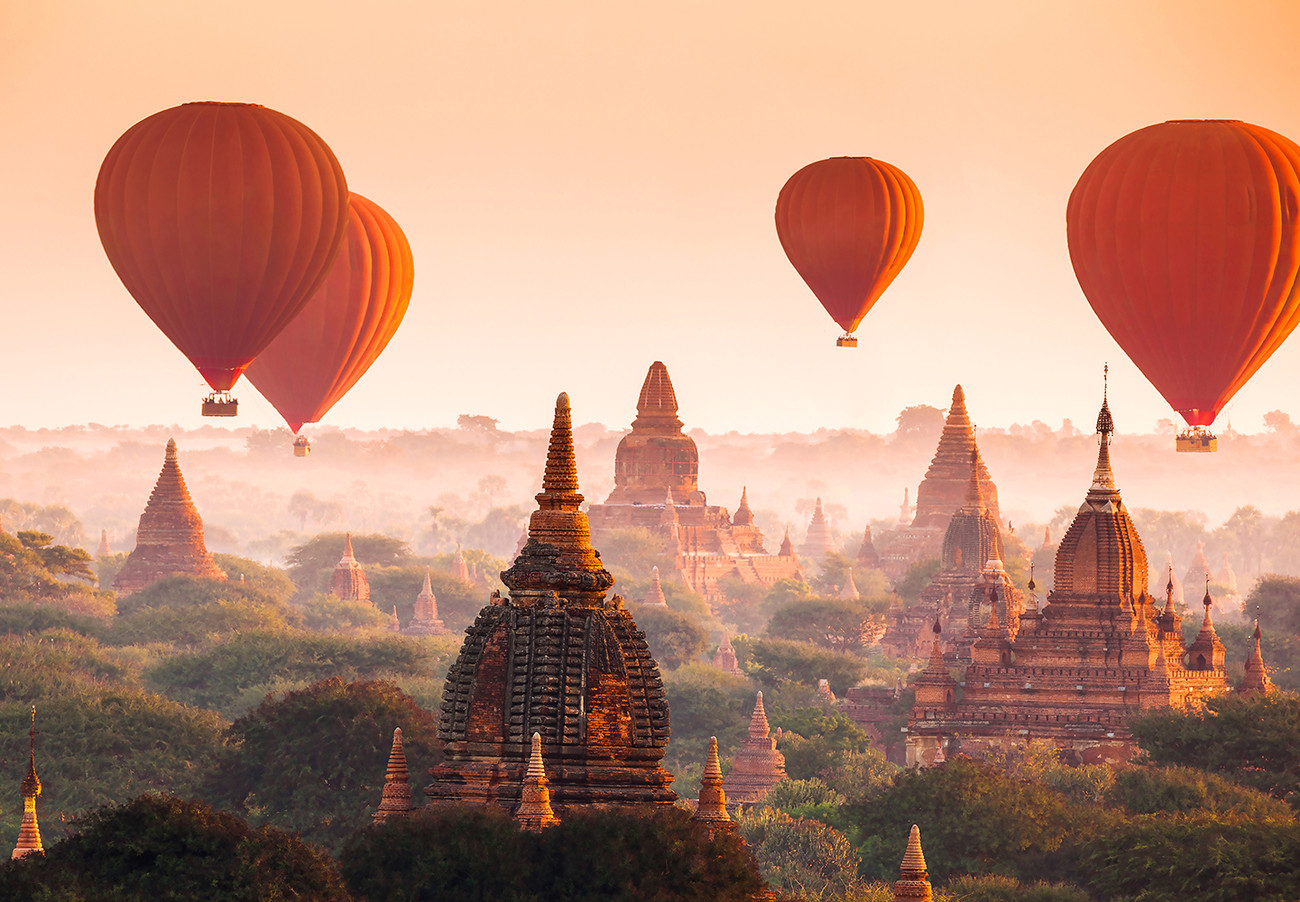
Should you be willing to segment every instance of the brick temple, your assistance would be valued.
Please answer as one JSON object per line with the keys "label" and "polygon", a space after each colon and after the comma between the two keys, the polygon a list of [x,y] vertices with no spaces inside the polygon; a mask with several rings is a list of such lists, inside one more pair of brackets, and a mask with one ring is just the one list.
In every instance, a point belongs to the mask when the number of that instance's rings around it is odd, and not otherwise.
{"label": "brick temple", "polygon": [[202,520],[192,501],[179,467],[175,441],[169,438],[162,469],[139,521],[135,547],[114,580],[113,587],[120,596],[140,590],[165,577],[182,576],[222,580],[227,577],[217,566],[205,545]]}
{"label": "brick temple", "polygon": [[1040,611],[1032,594],[1014,632],[1002,606],[994,605],[987,622],[977,627],[961,686],[951,676],[941,648],[941,625],[935,622],[930,662],[914,682],[916,697],[907,728],[907,763],[931,765],[959,751],[970,753],[1043,739],[1061,749],[1066,760],[1080,764],[1129,760],[1138,750],[1126,726],[1130,716],[1152,709],[1187,706],[1226,689],[1223,647],[1214,630],[1207,593],[1201,631],[1192,643],[1184,645],[1180,618],[1169,597],[1162,606],[1148,594],[1148,563],[1143,545],[1124,505],[1111,468],[1109,452],[1114,425],[1105,402],[1096,425],[1100,437],[1098,461],[1086,498],[1061,542],[1055,559],[1055,585]]}
{"label": "brick temple", "polygon": [[581,512],[568,396],[558,397],[538,509],[531,515],[527,542],[512,566],[500,575],[510,596],[495,595],[471,626],[447,678],[441,706],[439,734],[446,752],[425,791],[431,803],[495,804],[512,811],[519,806],[534,733],[538,734],[555,815],[584,806],[672,805],[671,775],[660,766],[669,737],[668,705],[658,667],[621,596],[605,597],[614,582],[591,543],[588,517]]}
{"label": "brick temple", "polygon": [[370,591],[367,578],[362,566],[355,556],[350,533],[347,533],[343,553],[331,575],[330,592],[342,600],[370,604]]}
{"label": "brick temple", "polygon": [[784,544],[780,553],[772,556],[765,551],[763,533],[754,523],[745,488],[734,518],[725,507],[710,505],[698,484],[699,456],[694,440],[683,433],[676,395],[666,367],[658,360],[651,365],[641,389],[631,432],[621,440],[615,455],[615,487],[603,505],[589,505],[591,532],[597,543],[611,529],[644,528],[667,538],[675,557],[676,577],[706,598],[718,595],[717,583],[726,576],[737,576],[746,583],[770,585],[786,577],[803,577],[798,557]]}
{"label": "brick temple", "polygon": [[[972,452],[978,455],[973,427],[968,416],[963,388],[959,384],[954,388],[951,404],[935,453],[917,492],[914,516],[909,524],[901,528],[881,553],[880,567],[893,582],[904,577],[912,564],[940,556],[947,525],[953,514],[963,506],[966,498]],[[985,506],[995,521],[1000,522],[997,489],[983,461],[977,457],[978,477]]]}

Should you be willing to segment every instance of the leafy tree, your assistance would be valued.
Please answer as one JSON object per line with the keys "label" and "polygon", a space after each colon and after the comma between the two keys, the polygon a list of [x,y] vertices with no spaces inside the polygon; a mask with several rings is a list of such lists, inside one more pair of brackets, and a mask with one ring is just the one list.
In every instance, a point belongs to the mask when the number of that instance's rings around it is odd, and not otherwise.
{"label": "leafy tree", "polygon": [[536,834],[520,832],[504,811],[452,807],[427,810],[404,820],[391,820],[353,835],[341,854],[342,872],[356,894],[371,899],[508,899],[526,902],[582,902],[601,900],[636,902],[738,902],[751,899],[762,886],[754,861],[737,837],[725,831],[711,838],[706,828],[690,819],[689,813],[675,808],[636,812],[624,810],[570,812],[563,815],[560,824]]}
{"label": "leafy tree", "polygon": [[903,409],[896,418],[897,428],[893,439],[909,447],[929,449],[933,447],[942,431],[945,420],[945,413],[942,409],[927,405],[913,405]]}
{"label": "leafy tree", "polygon": [[606,531],[602,536],[599,549],[605,566],[615,574],[616,579],[647,580],[651,578],[653,566],[659,566],[662,575],[672,572],[674,565],[674,552],[670,547],[667,537],[660,533],[643,528],[621,528]]}
{"label": "leafy tree", "polygon": [[638,605],[633,608],[634,620],[639,628],[645,631],[651,653],[662,668],[673,669],[698,658],[704,651],[708,642],[708,632],[693,619],[670,608]]}
{"label": "leafy tree", "polygon": [[[314,594],[327,589],[329,576],[342,556],[347,536],[339,532],[319,534],[292,549],[287,558],[290,577],[300,591]],[[352,541],[354,555],[358,561],[367,566],[403,566],[411,562],[411,552],[406,541],[381,534],[353,534]]]}
{"label": "leafy tree", "polygon": [[257,824],[266,823],[296,831],[306,839],[334,848],[353,831],[367,824],[381,797],[394,728],[401,727],[410,771],[420,775],[440,760],[436,717],[418,706],[391,681],[347,683],[335,677],[278,699],[270,698],[230,726],[227,748],[206,789],[205,796]]}
{"label": "leafy tree", "polygon": [[[374,567],[367,570],[372,605],[383,614],[390,614],[395,606],[401,622],[406,624],[412,616],[415,600],[422,588],[426,570],[425,565],[407,565],[398,567]],[[489,593],[484,587],[464,581],[450,574],[444,566],[429,570],[431,585],[436,598],[440,618],[452,629],[464,629],[487,603]]]}
{"label": "leafy tree", "polygon": [[1001,875],[986,875],[982,876],[963,876],[949,882],[945,888],[946,892],[962,902],[1091,902],[1089,895],[1083,890],[1072,884],[1050,884],[1043,882],[1032,884],[1023,884],[1017,878]]}
{"label": "leafy tree", "polygon": [[1289,820],[1292,815],[1291,809],[1284,803],[1256,790],[1249,789],[1223,777],[1186,767],[1171,766],[1167,767],[1131,767],[1118,771],[1108,795],[1108,801],[1133,814],[1183,814],[1202,813],[1221,818],[1236,818]]}
{"label": "leafy tree", "polygon": [[941,567],[942,563],[937,557],[913,563],[909,568],[904,577],[895,584],[895,589],[901,598],[909,602],[915,602],[919,600],[922,589],[926,586]]}
{"label": "leafy tree", "polygon": [[1065,842],[1084,830],[1090,812],[1070,807],[1062,797],[1036,784],[1019,781],[988,765],[956,755],[940,766],[902,772],[887,791],[869,800],[853,801],[845,809],[860,840],[861,873],[869,879],[894,879],[901,856],[901,843],[914,823],[921,828],[931,878],[940,882],[955,874],[999,872],[1042,879],[1062,867],[1057,860]]}
{"label": "leafy tree", "polygon": [[772,887],[806,900],[834,901],[858,890],[857,863],[852,844],[842,833],[819,821],[799,819],[767,806],[763,806],[749,813],[741,813],[736,819],[740,833],[760,864],[763,877]]}
{"label": "leafy tree", "polygon": [[62,629],[99,639],[105,631],[103,621],[96,618],[73,613],[58,607],[34,603],[0,605],[0,634],[11,635],[33,634],[53,629]]}
{"label": "leafy tree", "polygon": [[779,745],[785,757],[787,773],[796,780],[810,779],[819,775],[822,771],[832,769],[848,755],[863,752],[869,743],[866,734],[842,712],[826,712],[816,706],[787,711],[774,708],[769,717],[769,722],[784,731]]}
{"label": "leafy tree", "polygon": [[833,790],[844,796],[847,800],[858,801],[876,798],[890,788],[901,769],[890,762],[878,749],[867,748],[861,751],[845,752],[831,767],[820,773],[821,779]]}
{"label": "leafy tree", "polygon": [[836,813],[846,802],[846,797],[831,788],[819,778],[782,780],[763,797],[763,805],[776,809],[798,819],[813,819],[829,824]]}
{"label": "leafy tree", "polygon": [[724,673],[705,663],[691,662],[663,675],[671,713],[671,737],[664,766],[678,776],[678,786],[685,786],[699,778],[694,769],[702,769],[710,736],[717,736],[721,754],[732,754],[748,734],[748,725],[755,703],[755,689],[746,677]]}
{"label": "leafy tree", "polygon": [[1300,632],[1300,578],[1270,575],[1263,577],[1257,582],[1245,601],[1245,609],[1252,612],[1258,610],[1268,633],[1277,632],[1294,636]]}
{"label": "leafy tree", "polygon": [[32,601],[48,602],[69,611],[96,616],[109,616],[114,612],[113,595],[96,591],[93,585],[97,578],[90,568],[91,556],[83,549],[53,544],[53,538],[47,533],[23,530],[15,534],[0,531],[0,599],[11,602]]}
{"label": "leafy tree", "polygon": [[[32,502],[22,502],[9,498],[0,500],[0,521],[6,530],[29,531],[49,534],[59,543],[74,547],[85,545],[85,536],[82,523],[65,505],[42,505]],[[77,460],[78,468],[84,467],[84,462]]]}
{"label": "leafy tree", "polygon": [[884,630],[883,605],[869,602],[835,598],[811,598],[785,604],[775,611],[767,627],[767,634],[774,638],[808,642],[833,651],[846,652],[863,648],[877,640]]}
{"label": "leafy tree", "polygon": [[1136,740],[1154,764],[1183,765],[1230,778],[1297,806],[1300,802],[1300,696],[1275,691],[1264,696],[1221,695],[1208,699],[1202,709],[1188,711],[1169,709],[1156,711],[1130,721],[1130,728]]}
{"label": "leafy tree", "polygon": [[867,671],[868,664],[861,658],[820,648],[809,643],[778,639],[736,638],[737,654],[744,652],[756,665],[755,674],[764,688],[776,688],[792,682],[815,687],[820,679],[827,679],[833,692],[839,695],[860,682]]}
{"label": "leafy tree", "polygon": [[387,629],[392,619],[380,609],[369,603],[342,599],[331,593],[320,593],[302,601],[299,607],[302,626],[307,629],[322,632],[347,632],[370,631]]}
{"label": "leafy tree", "polygon": [[71,836],[47,847],[44,855],[34,855],[0,866],[0,896],[13,899],[108,899],[147,902],[205,899],[220,902],[258,902],[269,899],[348,902],[349,897],[333,862],[325,853],[281,831],[266,827],[255,829],[231,814],[215,811],[200,802],[161,795],[145,795],[115,807],[102,808],[87,816]]}
{"label": "leafy tree", "polygon": [[260,591],[273,600],[280,603],[287,602],[295,591],[295,586],[287,573],[281,569],[265,565],[251,559],[230,554],[214,553],[213,558],[218,567],[226,574],[229,581]]}

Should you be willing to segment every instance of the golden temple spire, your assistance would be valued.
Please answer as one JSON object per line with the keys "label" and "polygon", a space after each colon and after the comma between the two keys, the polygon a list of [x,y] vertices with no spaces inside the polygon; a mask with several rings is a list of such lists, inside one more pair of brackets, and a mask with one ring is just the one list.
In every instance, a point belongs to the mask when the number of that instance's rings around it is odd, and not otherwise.
{"label": "golden temple spire", "polygon": [[1116,495],[1118,491],[1110,464],[1109,448],[1114,430],[1113,420],[1108,406],[1107,365],[1104,369],[1103,403],[1097,419],[1096,432],[1100,436],[1098,459],[1091,487],[1088,494],[1090,498],[1096,495]]}
{"label": "golden temple spire", "polygon": [[18,859],[35,852],[44,852],[36,815],[36,799],[41,793],[41,783],[36,773],[34,757],[35,729],[35,705],[31,709],[31,723],[29,731],[30,747],[29,769],[20,786],[23,800],[23,814],[17,843],[10,859]]}
{"label": "golden temple spire", "polygon": [[541,732],[533,732],[530,758],[525,772],[520,804],[515,813],[515,819],[523,830],[538,831],[560,823],[551,806],[541,747]]}
{"label": "golden temple spire", "polygon": [[713,830],[720,829],[724,824],[730,826],[732,821],[727,812],[722,773],[720,767],[716,737],[710,737],[706,764],[701,781],[701,788],[697,808],[692,820],[703,822]]}

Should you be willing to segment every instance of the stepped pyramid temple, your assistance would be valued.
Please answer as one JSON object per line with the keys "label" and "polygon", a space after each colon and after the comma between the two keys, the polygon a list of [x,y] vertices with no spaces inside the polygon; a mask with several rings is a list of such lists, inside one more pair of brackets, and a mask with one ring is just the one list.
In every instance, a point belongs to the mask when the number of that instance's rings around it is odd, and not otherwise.
{"label": "stepped pyramid temple", "polygon": [[437,601],[431,586],[431,575],[428,567],[426,567],[426,577],[422,588],[415,601],[412,619],[402,633],[409,635],[444,635],[450,633],[444,622],[438,618]]}
{"label": "stepped pyramid temple", "polygon": [[787,777],[784,755],[776,749],[776,739],[771,736],[761,690],[757,695],[756,705],[751,718],[748,736],[734,755],[732,767],[725,779],[725,791],[733,804],[756,804],[772,788]]}
{"label": "stepped pyramid temple", "polygon": [[29,769],[20,786],[23,803],[23,814],[17,844],[11,855],[11,860],[18,859],[35,852],[44,852],[38,824],[36,809],[37,799],[41,793],[41,783],[36,773],[34,760],[35,722],[35,706],[31,707],[30,747]]}
{"label": "stepped pyramid temple", "polygon": [[[966,410],[964,393],[960,384],[953,391],[951,405],[934,456],[917,492],[914,516],[910,524],[901,530],[881,553],[881,569],[895,582],[902,578],[913,563],[939,557],[946,528],[954,512],[963,506],[969,480],[971,453],[977,453],[973,428]],[[997,490],[984,463],[977,458],[980,487],[985,506],[995,522],[1000,522]]]}
{"label": "stepped pyramid temple", "polygon": [[1055,585],[1041,611],[1032,595],[1014,631],[1004,605],[993,605],[987,623],[977,625],[960,698],[941,651],[940,624],[936,623],[930,662],[915,681],[916,698],[907,727],[907,764],[931,764],[957,753],[1003,748],[1033,740],[1045,740],[1062,750],[1065,760],[1076,764],[1128,760],[1138,751],[1125,724],[1131,715],[1157,708],[1187,706],[1226,689],[1223,647],[1214,632],[1208,593],[1200,635],[1186,647],[1170,591],[1163,607],[1148,594],[1148,565],[1145,550],[1121,498],[1110,464],[1112,417],[1105,401],[1097,421],[1100,454],[1085,500],[1058,547],[1055,563]]}
{"label": "stepped pyramid temple", "polygon": [[829,553],[836,550],[836,546],[832,536],[830,526],[824,515],[821,498],[817,497],[804,542],[799,550],[800,556],[820,568]]}
{"label": "stepped pyramid temple", "polygon": [[534,732],[540,735],[540,750],[548,777],[550,802],[557,817],[582,806],[672,805],[677,795],[668,787],[673,777],[660,766],[669,737],[668,704],[658,668],[621,595],[605,598],[614,581],[591,542],[587,516],[581,512],[568,395],[559,395],[537,510],[530,517],[528,542],[511,567],[500,575],[510,596],[495,595],[470,628],[447,677],[441,706],[439,736],[445,745],[444,761],[431,771],[432,781],[424,790],[431,803],[496,804],[512,812],[518,808]]}
{"label": "stepped pyramid temple", "polygon": [[641,389],[631,432],[621,440],[615,455],[615,487],[603,505],[590,505],[588,515],[596,544],[610,530],[633,527],[647,529],[668,539],[675,556],[676,574],[690,589],[707,597],[717,596],[717,582],[727,576],[737,576],[747,583],[770,585],[783,578],[803,576],[794,553],[766,554],[762,532],[754,523],[745,488],[734,518],[725,507],[710,506],[698,485],[699,457],[695,441],[683,433],[676,396],[665,365],[657,361],[651,365]]}
{"label": "stepped pyramid temple", "polygon": [[379,807],[372,815],[373,820],[378,823],[390,817],[406,817],[416,808],[412,803],[412,792],[402,738],[402,731],[397,727],[394,731],[392,746],[385,776],[385,782]]}
{"label": "stepped pyramid temple", "polygon": [[983,497],[978,450],[972,446],[969,459],[966,495],[960,508],[951,516],[945,531],[941,553],[941,568],[921,592],[919,603],[908,609],[893,606],[887,616],[887,629],[881,647],[897,656],[918,657],[926,654],[929,625],[938,620],[949,639],[944,651],[949,659],[969,664],[969,651],[977,629],[987,623],[990,605],[997,604],[1001,621],[1009,624],[1013,638],[1023,606],[1023,593],[1014,587],[1003,565],[1004,549],[998,523]]}
{"label": "stepped pyramid temple", "polygon": [[345,537],[345,545],[342,557],[337,564],[331,577],[330,592],[342,600],[370,603],[370,589],[362,565],[355,559],[350,533]]}
{"label": "stepped pyramid temple", "polygon": [[136,544],[114,581],[113,587],[120,596],[141,590],[166,576],[182,576],[222,580],[227,577],[217,566],[205,546],[202,521],[191,499],[178,465],[176,443],[169,439],[161,472],[139,521]]}

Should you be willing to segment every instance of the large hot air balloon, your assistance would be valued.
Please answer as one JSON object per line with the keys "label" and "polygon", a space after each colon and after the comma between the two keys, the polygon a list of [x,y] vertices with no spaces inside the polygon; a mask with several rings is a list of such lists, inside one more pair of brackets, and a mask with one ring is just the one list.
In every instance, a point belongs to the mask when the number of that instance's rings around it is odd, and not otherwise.
{"label": "large hot air balloon", "polygon": [[1111,144],[1086,168],[1070,196],[1066,216],[1069,250],[1077,279],[1099,319],[1140,370],[1192,429],[1179,438],[1178,450],[1212,450],[1214,442],[1207,429],[1224,406],[1294,329],[1300,316],[1296,295],[1300,250],[1300,230],[1296,229],[1297,195],[1300,191],[1300,147],[1285,137],[1260,126],[1229,120],[1170,121],[1140,129]]}
{"label": "large hot air balloon", "polygon": [[896,166],[871,158],[837,157],[813,163],[796,172],[785,184],[778,197],[775,214],[777,232],[786,255],[836,323],[846,332],[836,343],[840,346],[856,346],[857,340],[851,333],[909,260],[920,237],[924,216],[921,196],[912,180]]}
{"label": "large hot air balloon", "polygon": [[[358,381],[391,340],[405,314],[412,291],[414,270],[410,247],[402,230],[389,214],[373,202],[353,192],[350,197],[346,238],[326,277],[304,308],[248,367],[247,377],[278,411],[296,434],[305,423],[316,422]],[[299,435],[294,451],[304,457],[310,445]]]}
{"label": "large hot air balloon", "polygon": [[100,168],[94,200],[96,222],[105,252],[122,282],[148,316],[197,368],[214,392],[203,412],[233,416],[235,403],[226,395],[247,366],[303,307],[323,278],[345,232],[348,192],[342,168],[327,145],[307,126],[279,112],[248,103],[189,103],[154,114],[133,126],[114,143]]}

